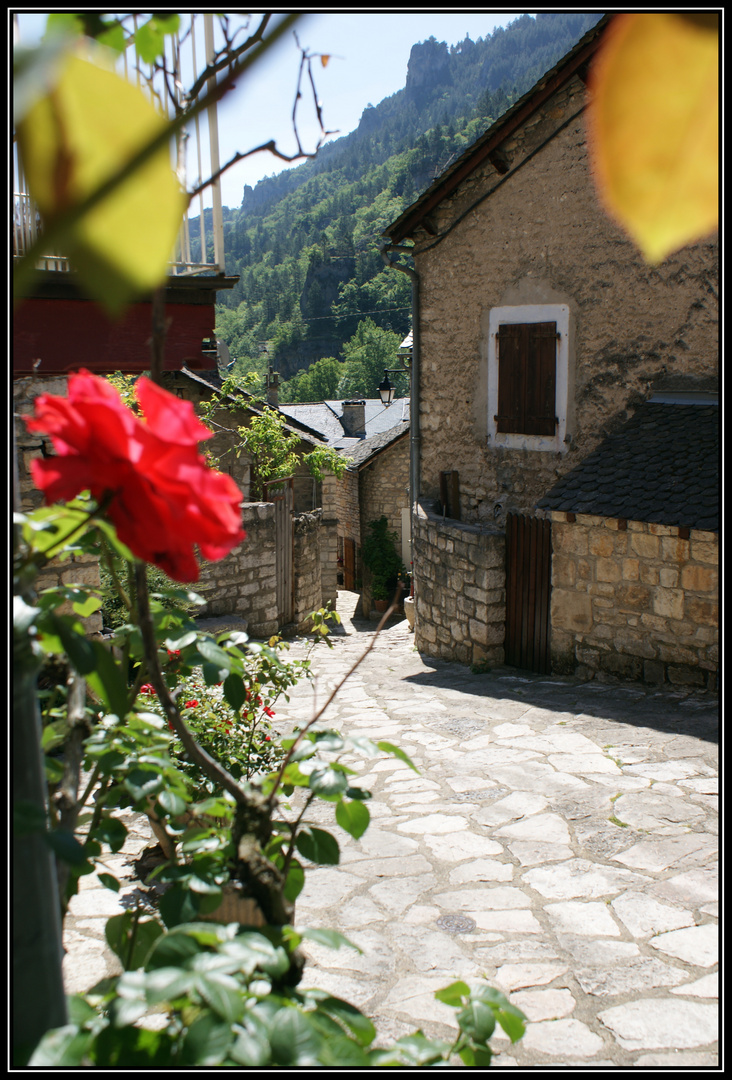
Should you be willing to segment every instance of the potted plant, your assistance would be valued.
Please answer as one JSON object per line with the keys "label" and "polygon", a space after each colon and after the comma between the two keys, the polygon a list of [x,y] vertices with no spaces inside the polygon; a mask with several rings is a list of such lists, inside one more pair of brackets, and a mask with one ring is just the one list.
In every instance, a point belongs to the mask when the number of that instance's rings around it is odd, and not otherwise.
{"label": "potted plant", "polygon": [[395,593],[400,576],[406,572],[396,549],[397,533],[389,531],[387,517],[383,516],[369,525],[370,533],[363,541],[361,553],[363,564],[370,570],[371,579],[369,588],[376,609],[383,611],[387,609],[389,602]]}

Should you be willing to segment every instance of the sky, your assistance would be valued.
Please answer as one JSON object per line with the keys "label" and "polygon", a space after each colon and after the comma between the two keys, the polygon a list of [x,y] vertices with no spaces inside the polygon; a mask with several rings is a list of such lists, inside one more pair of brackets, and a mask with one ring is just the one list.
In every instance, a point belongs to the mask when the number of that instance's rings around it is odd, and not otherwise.
{"label": "sky", "polygon": [[[504,26],[522,14],[473,11],[365,11],[304,13],[294,29],[301,46],[314,56],[312,69],[326,130],[338,132],[327,140],[331,141],[356,129],[363,111],[370,104],[375,105],[404,87],[411,46],[432,36],[453,46],[468,36],[473,40],[490,35],[497,26]],[[220,163],[274,138],[281,152],[291,154],[297,149],[291,125],[301,53],[291,32],[251,76],[242,80],[219,106]],[[281,172],[287,165],[267,153],[259,153],[232,167],[222,178],[222,203],[234,208],[240,205],[245,183],[253,186],[263,177]],[[309,85],[306,79],[298,112],[298,127],[304,150],[313,150],[319,137]],[[45,25],[45,15],[14,9],[19,15],[22,42],[29,45],[37,41]],[[317,57],[320,53],[330,58],[324,68]]]}

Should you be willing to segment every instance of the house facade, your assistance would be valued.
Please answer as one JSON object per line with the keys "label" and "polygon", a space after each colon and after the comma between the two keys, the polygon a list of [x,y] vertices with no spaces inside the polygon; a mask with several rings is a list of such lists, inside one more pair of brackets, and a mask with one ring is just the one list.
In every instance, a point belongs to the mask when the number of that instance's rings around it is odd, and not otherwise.
{"label": "house facade", "polygon": [[[507,660],[507,576],[513,556],[506,546],[507,517],[551,518],[556,511],[540,502],[663,386],[701,402],[716,391],[718,342],[717,276],[718,250],[714,238],[685,247],[655,267],[646,264],[630,240],[600,207],[590,171],[586,131],[589,69],[609,20],[603,20],[495,124],[386,231],[393,248],[410,239],[419,286],[413,376],[420,398],[415,407],[418,491],[413,520],[417,647],[432,655],[497,665]],[[559,653],[549,642],[562,640],[561,670],[582,668],[580,633],[561,613],[560,588],[576,597],[579,587],[559,583],[558,546],[572,545],[563,528],[577,523],[559,520],[552,536],[554,580],[549,582],[547,648],[557,671]],[[594,514],[612,532],[611,521],[627,521],[630,532],[668,529],[667,537],[679,538],[678,529],[700,532],[699,543],[716,546],[716,532],[662,511],[662,505],[637,522],[627,515]],[[646,621],[658,617],[650,594],[636,609],[640,637]],[[667,679],[675,665],[659,661],[645,676]],[[626,635],[624,655],[633,656],[634,635]],[[688,654],[683,679],[700,660]],[[619,674],[645,675],[635,662]],[[610,583],[582,578],[587,589]],[[683,618],[664,632],[672,639]],[[516,578],[525,590],[528,570]],[[587,675],[609,669],[585,667]]]}

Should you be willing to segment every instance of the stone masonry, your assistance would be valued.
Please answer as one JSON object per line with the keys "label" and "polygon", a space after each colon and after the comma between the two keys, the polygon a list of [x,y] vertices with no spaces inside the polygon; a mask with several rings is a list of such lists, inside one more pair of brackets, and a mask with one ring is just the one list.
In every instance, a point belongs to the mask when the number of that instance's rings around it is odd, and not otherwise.
{"label": "stone masonry", "polygon": [[201,576],[196,589],[207,602],[199,611],[200,617],[234,615],[247,620],[249,633],[255,637],[267,638],[278,631],[276,592],[276,560],[275,505],[271,503],[247,503],[242,506],[242,523],[248,537],[229,556],[215,563],[206,562],[201,565]]}
{"label": "stone masonry", "polygon": [[692,529],[684,531],[672,526],[577,514],[574,523],[566,512],[554,511],[552,515],[552,667],[559,672],[573,671],[584,678],[605,674],[654,683],[699,686],[715,690],[718,664],[718,546],[716,533]]}
{"label": "stone masonry", "polygon": [[498,528],[443,519],[424,502],[413,519],[413,557],[415,573],[415,646],[423,654],[468,663],[486,663],[493,666],[504,662],[506,583],[505,562],[505,534]]}
{"label": "stone masonry", "polygon": [[316,511],[310,514],[297,515],[294,520],[294,586],[295,604],[294,619],[298,633],[307,633],[311,628],[310,614],[320,608],[323,603],[323,593],[321,573],[321,554],[320,543],[322,519],[322,511]]}
{"label": "stone masonry", "polygon": [[[499,502],[503,512],[531,513],[538,498],[590,452],[613,425],[622,423],[659,378],[716,379],[718,350],[717,246],[713,239],[683,248],[657,266],[649,267],[619,227],[602,211],[590,172],[585,125],[586,88],[576,75],[500,146],[512,171],[502,178],[486,160],[431,215],[433,234],[415,231],[415,265],[420,277],[421,313],[420,496],[438,498],[440,472],[447,469],[459,471],[462,520],[493,521]],[[569,389],[567,441],[561,453],[495,448],[488,441],[488,342],[490,309],[505,305],[564,304],[569,308]]]}

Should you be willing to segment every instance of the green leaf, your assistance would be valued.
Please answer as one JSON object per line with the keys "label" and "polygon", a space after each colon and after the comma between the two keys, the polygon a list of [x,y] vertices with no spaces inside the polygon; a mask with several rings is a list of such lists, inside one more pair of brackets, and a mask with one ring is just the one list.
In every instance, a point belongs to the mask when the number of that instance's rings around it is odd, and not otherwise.
{"label": "green leaf", "polygon": [[376,1029],[371,1021],[353,1005],[338,998],[329,997],[319,1003],[319,1008],[324,1010],[336,1018],[350,1030],[362,1046],[369,1046],[376,1036]]}
{"label": "green leaf", "polygon": [[178,31],[180,24],[180,19],[178,14],[167,16],[154,15],[145,23],[140,26],[135,33],[135,47],[140,58],[146,63],[152,63],[164,52],[164,38],[166,34],[172,34]]}
{"label": "green leaf", "polygon": [[229,1023],[220,1020],[207,1010],[196,1018],[186,1032],[181,1049],[181,1062],[185,1065],[211,1066],[221,1064],[226,1056],[234,1037]]}
{"label": "green leaf", "polygon": [[109,946],[122,963],[125,970],[133,970],[143,965],[154,944],[165,931],[155,919],[136,918],[135,913],[130,910],[107,920],[105,927],[105,937]]}
{"label": "green leaf", "polygon": [[305,874],[302,866],[294,857],[290,862],[288,869],[287,876],[284,888],[284,896],[289,902],[294,902],[304,887],[305,881]]}
{"label": "green leaf", "polygon": [[342,934],[335,930],[324,928],[308,928],[304,929],[297,929],[302,938],[312,940],[331,948],[338,949],[343,946],[351,948],[361,954],[362,950]]}
{"label": "green leaf", "polygon": [[322,1042],[320,1037],[307,1016],[295,1008],[283,1008],[276,1013],[273,1020],[270,1038],[273,1056],[277,1064],[303,1067],[316,1065],[320,1062],[318,1057]]}
{"label": "green leaf", "polygon": [[244,1013],[244,999],[241,988],[236,979],[228,975],[214,972],[203,974],[197,974],[194,985],[199,994],[218,1015],[230,1023],[236,1023]]}
{"label": "green leaf", "polygon": [[53,1029],[45,1034],[33,1053],[28,1063],[30,1067],[76,1067],[81,1065],[85,1056],[86,1052],[94,1037],[91,1032],[80,1031],[74,1023],[59,1028]]}
{"label": "green leaf", "polygon": [[514,1006],[510,1004],[498,1010],[495,1014],[498,1022],[513,1043],[522,1038],[525,1032],[525,1024],[526,1018],[524,1014]]}
{"label": "green leaf", "polygon": [[462,1005],[462,999],[470,996],[470,989],[468,985],[461,981],[457,981],[436,992],[434,998],[450,1006],[458,1006]]}
{"label": "green leaf", "polygon": [[105,873],[98,873],[98,877],[101,883],[107,888],[114,892],[119,892],[120,886],[120,882],[112,875]]}
{"label": "green leaf", "polygon": [[56,829],[51,832],[45,834],[45,840],[56,856],[73,867],[77,868],[87,864],[87,853],[84,847],[71,832],[61,829]]}
{"label": "green leaf", "polygon": [[201,637],[197,642],[196,647],[198,652],[204,661],[207,661],[220,669],[229,671],[232,665],[230,655],[209,638]]}
{"label": "green leaf", "polygon": [[150,970],[163,967],[184,967],[190,959],[202,951],[202,945],[186,930],[193,924],[189,923],[175,928],[162,936],[157,940],[146,962],[146,967]]}
{"label": "green leaf", "polygon": [[240,1031],[228,1055],[237,1063],[247,1067],[258,1068],[268,1064],[270,1059],[270,1047],[268,1042],[262,1034],[250,1030]]}
{"label": "green leaf", "polygon": [[484,1043],[490,1038],[494,1031],[496,1021],[493,1009],[482,1001],[471,1000],[468,1005],[457,1014],[457,1020],[461,1030],[477,1042]]}
{"label": "green leaf", "polygon": [[75,590],[79,595],[79,599],[74,601],[72,606],[75,614],[83,618],[87,618],[102,606],[102,600],[97,596],[90,594],[84,594],[79,590]]}
{"label": "green leaf", "polygon": [[303,857],[314,863],[329,865],[335,865],[339,863],[340,853],[338,843],[332,835],[325,831],[308,825],[296,837],[296,848]]}
{"label": "green leaf", "polygon": [[345,1035],[336,1035],[329,1037],[323,1041],[319,1056],[320,1062],[323,1066],[351,1070],[369,1067],[369,1058],[357,1043]]}
{"label": "green leaf", "polygon": [[380,750],[398,758],[403,761],[414,771],[419,774],[419,771],[405,752],[398,747],[386,741],[379,741],[377,744]]}
{"label": "green leaf", "polygon": [[123,719],[128,711],[128,694],[126,681],[121,668],[116,662],[111,652],[101,642],[95,641],[91,643],[95,659],[95,669],[87,675],[87,681],[92,689],[100,696],[111,713]]}
{"label": "green leaf", "polygon": [[145,977],[144,986],[145,1000],[149,1006],[172,1001],[187,995],[195,983],[196,977],[194,973],[180,967],[161,967],[147,973]]}
{"label": "green leaf", "polygon": [[234,711],[238,711],[246,701],[246,687],[241,676],[232,673],[228,675],[223,684],[224,698]]}
{"label": "green leaf", "polygon": [[105,813],[91,835],[95,839],[107,844],[113,852],[119,851],[124,844],[128,833],[127,829],[122,820]]}
{"label": "green leaf", "polygon": [[362,802],[355,800],[347,803],[343,799],[337,804],[335,814],[337,823],[348,833],[356,839],[360,838],[368,827],[370,820],[370,812]]}
{"label": "green leaf", "polygon": [[76,629],[76,624],[72,624],[68,617],[60,616],[50,612],[47,621],[52,630],[60,639],[70,662],[80,675],[88,675],[95,670],[97,661],[93,645],[86,637],[84,632]]}
{"label": "green leaf", "polygon": [[157,801],[166,813],[174,817],[182,815],[186,809],[186,803],[184,799],[174,792],[167,790],[159,794]]}
{"label": "green leaf", "polygon": [[308,779],[308,786],[317,794],[321,796],[335,796],[343,794],[348,785],[348,781],[344,773],[331,766],[313,769]]}

